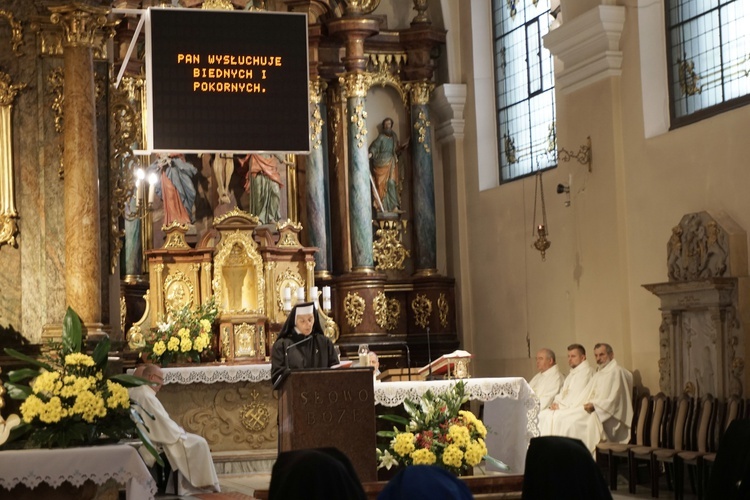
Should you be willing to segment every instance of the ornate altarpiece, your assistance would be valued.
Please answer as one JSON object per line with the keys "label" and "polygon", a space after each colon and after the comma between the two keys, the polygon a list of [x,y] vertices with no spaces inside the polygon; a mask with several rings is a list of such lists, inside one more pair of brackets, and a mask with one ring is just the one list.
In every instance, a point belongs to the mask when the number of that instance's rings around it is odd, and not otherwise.
{"label": "ornate altarpiece", "polygon": [[308,297],[313,281],[315,248],[303,247],[299,241],[301,225],[288,221],[277,225],[276,230],[260,225],[257,217],[235,209],[214,220],[214,228],[208,232],[196,248],[191,248],[185,241],[186,226],[175,223],[164,229],[167,236],[164,248],[147,251],[152,277],[145,299],[147,304],[145,314],[128,330],[128,341],[132,348],[142,345],[147,331],[158,323],[168,321],[170,312],[188,306],[195,308],[214,297],[219,311],[217,321],[219,325],[218,350],[223,361],[266,362],[277,333],[287,314],[283,306],[282,296],[284,288],[289,287],[293,290],[303,286]]}
{"label": "ornate altarpiece", "polygon": [[660,390],[671,397],[685,393],[698,398],[708,393],[720,398],[746,395],[748,383],[745,367],[747,326],[749,322],[747,260],[746,233],[726,215],[713,217],[704,211],[685,215],[674,229],[667,245],[668,282],[642,285],[661,299],[662,322],[659,331],[660,357],[659,361]]}

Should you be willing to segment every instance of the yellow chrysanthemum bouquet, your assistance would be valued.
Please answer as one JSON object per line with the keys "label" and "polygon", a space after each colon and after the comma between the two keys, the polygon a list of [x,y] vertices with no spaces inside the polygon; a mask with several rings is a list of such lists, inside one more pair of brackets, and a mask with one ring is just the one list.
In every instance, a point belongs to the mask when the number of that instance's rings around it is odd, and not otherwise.
{"label": "yellow chrysanthemum bouquet", "polygon": [[[39,359],[30,357],[13,349],[5,349],[5,353],[33,366],[8,372],[8,381],[4,384],[10,398],[24,401],[20,406],[21,424],[13,430],[11,436],[15,439],[26,438],[26,447],[59,448],[89,445],[126,439],[140,438],[153,455],[159,457],[148,437],[140,432],[135,422],[144,423],[139,412],[131,404],[126,387],[146,384],[147,380],[123,374],[109,376],[107,370],[110,342],[108,338],[98,343],[91,355],[81,353],[83,338],[81,318],[69,307],[63,322],[62,342],[52,347],[57,348]],[[28,380],[28,384],[21,383]]]}
{"label": "yellow chrysanthemum bouquet", "polygon": [[465,383],[459,380],[449,391],[436,395],[431,391],[427,391],[418,402],[405,401],[403,406],[409,418],[396,415],[383,415],[378,417],[404,426],[402,431],[395,427],[390,431],[379,431],[378,436],[392,439],[388,445],[377,449],[378,461],[378,468],[390,469],[393,465],[438,465],[458,475],[472,469],[483,460],[489,460],[503,468],[507,468],[503,463],[488,456],[485,441],[487,430],[482,421],[470,411],[460,409],[469,399],[465,392]]}
{"label": "yellow chrysanthemum bouquet", "polygon": [[169,320],[164,323],[159,323],[156,328],[152,328],[142,349],[153,362],[166,366],[171,363],[183,361],[199,363],[202,355],[212,352],[213,340],[213,322],[219,312],[212,297],[209,301],[194,310],[190,309],[189,305],[171,313]]}

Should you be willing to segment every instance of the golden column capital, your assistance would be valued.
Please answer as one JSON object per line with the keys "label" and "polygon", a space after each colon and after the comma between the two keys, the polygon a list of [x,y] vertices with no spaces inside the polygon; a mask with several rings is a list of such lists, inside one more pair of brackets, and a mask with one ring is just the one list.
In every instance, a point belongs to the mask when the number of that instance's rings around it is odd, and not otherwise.
{"label": "golden column capital", "polygon": [[413,105],[425,105],[429,103],[430,94],[435,89],[435,83],[425,81],[412,83],[409,90],[411,103]]}
{"label": "golden column capital", "polygon": [[310,104],[316,105],[321,103],[323,97],[328,85],[326,81],[320,79],[320,77],[316,77],[309,80],[309,98]]}
{"label": "golden column capital", "polygon": [[366,97],[368,90],[372,84],[372,75],[368,73],[349,73],[339,78],[339,82],[342,86],[342,88],[346,97]]}
{"label": "golden column capital", "polygon": [[27,84],[13,84],[10,75],[1,71],[0,72],[0,106],[11,106],[18,92],[24,88]]}
{"label": "golden column capital", "polygon": [[76,2],[66,5],[49,7],[51,14],[50,19],[53,24],[60,24],[63,29],[62,47],[83,47],[94,48],[96,41],[96,33],[98,29],[107,25],[108,8]]}

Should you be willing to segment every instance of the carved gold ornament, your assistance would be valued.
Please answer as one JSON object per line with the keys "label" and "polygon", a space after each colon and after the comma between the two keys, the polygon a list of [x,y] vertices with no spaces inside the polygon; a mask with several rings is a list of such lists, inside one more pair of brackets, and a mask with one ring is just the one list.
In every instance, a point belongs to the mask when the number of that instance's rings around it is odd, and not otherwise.
{"label": "carved gold ornament", "polygon": [[145,339],[143,335],[141,327],[137,325],[133,325],[128,331],[127,337],[128,341],[128,345],[132,350],[139,351],[144,348],[146,344]]}
{"label": "carved gold ornament", "polygon": [[163,226],[162,229],[166,235],[166,240],[163,246],[164,249],[186,249],[190,248],[185,239],[185,235],[188,230],[188,225],[175,220],[167,226]]}
{"label": "carved gold ornament", "polygon": [[394,89],[398,92],[405,107],[408,107],[408,97],[411,84],[402,82],[399,76],[401,66],[407,62],[407,55],[401,51],[396,53],[387,53],[369,54],[369,66],[374,70],[371,76],[371,86],[378,85],[382,87],[388,86]]}
{"label": "carved gold ornament", "polygon": [[20,22],[16,20],[11,12],[0,8],[0,17],[6,18],[11,28],[11,43],[13,52],[18,56],[20,56],[22,52],[18,49],[23,43],[22,26]]}
{"label": "carved gold ornament", "polygon": [[435,86],[433,83],[425,82],[421,82],[413,84],[409,87],[411,102],[414,105],[425,105],[429,104],[430,95],[433,90]]}
{"label": "carved gold ornament", "polygon": [[396,329],[400,315],[400,305],[397,299],[388,299],[384,292],[380,291],[374,299],[374,306],[376,321],[379,326],[387,331],[391,331]]}
{"label": "carved gold ornament", "polygon": [[120,296],[119,300],[120,308],[120,324],[121,332],[125,331],[126,318],[127,314],[127,304],[124,296]]}
{"label": "carved gold ornament", "polygon": [[12,142],[12,106],[18,92],[26,86],[25,84],[13,84],[10,75],[0,71],[0,245],[7,243],[15,247],[17,230],[16,220],[18,216],[15,206],[15,199]]}
{"label": "carved gold ornament", "polygon": [[431,122],[426,118],[426,114],[423,110],[419,110],[418,117],[414,124],[414,128],[417,134],[418,141],[423,147],[426,153],[430,153],[430,147],[427,140],[427,132],[431,124]]}
{"label": "carved gold ornament", "polygon": [[228,326],[224,326],[221,331],[221,348],[220,346],[221,361],[224,362],[231,357],[230,344],[230,330]]}
{"label": "carved gold ornament", "polygon": [[365,308],[365,300],[356,292],[348,292],[344,302],[344,310],[347,321],[350,327],[355,328],[361,324]]}
{"label": "carved gold ornament", "polygon": [[411,305],[415,320],[415,323],[422,328],[426,328],[429,324],[429,318],[432,311],[432,302],[423,294],[418,294],[412,301]]}
{"label": "carved gold ornament", "polygon": [[444,329],[448,329],[448,315],[449,309],[448,302],[444,293],[440,293],[437,303],[439,315],[439,320],[441,325]]}
{"label": "carved gold ornament", "polygon": [[346,8],[346,13],[350,15],[371,14],[378,6],[381,0],[345,0]]}
{"label": "carved gold ornament", "polygon": [[354,113],[350,117],[350,121],[356,126],[356,133],[354,137],[357,142],[357,147],[361,149],[364,145],[367,137],[366,121],[367,113],[364,107],[364,102],[358,102],[354,109]]}
{"label": "carved gold ornament", "polygon": [[292,268],[286,268],[281,274],[276,277],[275,290],[276,305],[278,314],[282,315],[285,314],[283,300],[283,290],[289,286],[293,300],[295,296],[294,291],[300,287],[305,287],[305,281],[297,271]]}
{"label": "carved gold ornament", "polygon": [[204,0],[202,5],[202,9],[207,10],[234,10],[234,6],[230,0]]}
{"label": "carved gold ornament", "polygon": [[379,228],[375,232],[376,239],[373,243],[373,258],[377,262],[376,269],[381,270],[393,269],[402,270],[405,268],[404,263],[405,259],[410,256],[410,252],[404,246],[402,242],[402,235],[406,228],[407,221],[403,218],[401,221],[385,220],[378,221]]}
{"label": "carved gold ornament", "polygon": [[165,280],[164,287],[165,308],[169,316],[174,312],[178,311],[186,306],[192,307],[195,294],[194,285],[186,275],[181,270],[176,270],[174,273],[170,273]]}
{"label": "carved gold ornament", "polygon": [[238,207],[234,207],[229,211],[221,215],[214,218],[214,225],[219,224],[232,217],[240,217],[244,219],[248,222],[254,225],[259,225],[260,221],[258,217],[242,210]]}
{"label": "carved gold ornament", "polygon": [[319,79],[310,81],[309,85],[310,105],[311,109],[310,130],[310,138],[313,149],[319,149],[322,145],[322,133],[324,125],[320,109],[320,105],[327,83]]}
{"label": "carved gold ornament", "polygon": [[243,426],[250,432],[261,432],[267,427],[270,421],[270,415],[267,407],[258,401],[259,394],[255,389],[249,394],[253,401],[243,406],[240,411],[240,420]]}
{"label": "carved gold ornament", "polygon": [[250,325],[246,323],[242,323],[242,324],[235,326],[234,333],[234,353],[235,357],[255,356],[256,354],[255,344],[256,334],[256,329],[255,325]]}

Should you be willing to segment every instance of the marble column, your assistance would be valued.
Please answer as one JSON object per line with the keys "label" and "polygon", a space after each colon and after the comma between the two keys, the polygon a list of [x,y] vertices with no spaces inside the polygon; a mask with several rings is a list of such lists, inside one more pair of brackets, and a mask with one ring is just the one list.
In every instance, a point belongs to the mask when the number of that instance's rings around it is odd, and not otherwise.
{"label": "marble column", "polygon": [[374,272],[372,217],[372,203],[368,152],[365,102],[366,94],[371,77],[362,73],[351,73],[342,78],[347,98],[347,112],[349,164],[349,205],[350,235],[352,255],[352,272]]}
{"label": "marble column", "polygon": [[434,84],[427,82],[419,82],[413,84],[410,91],[412,136],[411,147],[413,162],[413,188],[415,247],[415,275],[426,276],[437,274],[436,253],[436,231],[434,185],[432,148],[432,127],[429,117],[428,101]]}
{"label": "marble column", "polygon": [[101,241],[98,170],[97,159],[95,97],[93,59],[92,49],[94,44],[96,30],[105,25],[108,9],[77,2],[70,5],[50,7],[52,22],[63,27],[64,91],[64,102],[63,106],[64,122],[63,138],[65,146],[63,157],[64,169],[65,275],[66,301],[80,316],[88,331],[89,339],[102,333],[101,262]]}
{"label": "marble column", "polygon": [[310,81],[310,109],[311,151],[307,161],[307,174],[306,197],[308,230],[311,246],[319,248],[314,257],[316,266],[316,277],[330,277],[330,261],[328,257],[330,253],[327,227],[329,226],[327,214],[328,201],[326,184],[323,135],[325,124],[323,119],[324,111],[321,106],[321,101],[325,93],[326,83],[317,78]]}

